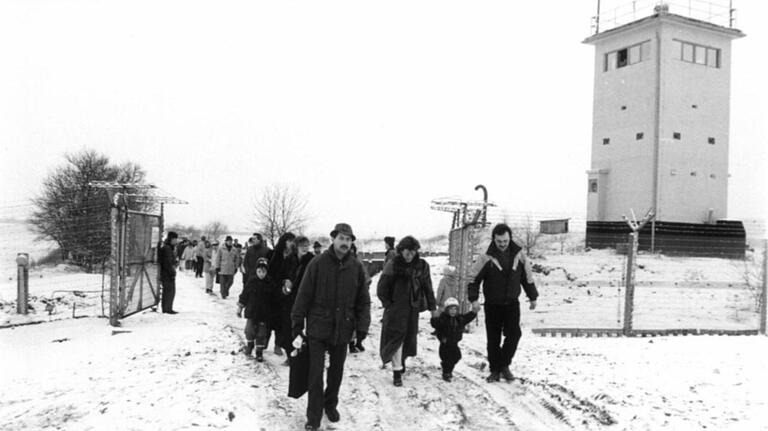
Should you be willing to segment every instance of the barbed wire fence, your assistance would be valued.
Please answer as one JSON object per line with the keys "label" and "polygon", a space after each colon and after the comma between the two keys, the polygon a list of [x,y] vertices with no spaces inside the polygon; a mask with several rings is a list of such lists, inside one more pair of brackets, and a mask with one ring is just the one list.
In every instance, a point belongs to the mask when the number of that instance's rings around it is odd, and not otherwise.
{"label": "barbed wire fence", "polygon": [[[634,329],[642,330],[701,328],[731,330],[755,330],[760,326],[765,274],[765,220],[747,219],[744,223],[747,233],[745,257],[741,259],[712,258],[687,238],[670,239],[679,243],[675,246],[686,251],[685,256],[640,251],[635,262],[636,277],[633,316]],[[519,243],[521,235],[527,237],[536,279],[542,294],[538,311],[530,314],[527,325],[532,328],[623,328],[625,301],[626,245],[602,250],[589,250],[585,245],[586,219],[578,214],[559,212],[522,212],[493,207],[488,210],[488,221],[491,226],[502,221],[511,225]],[[33,318],[41,321],[86,316],[107,316],[109,311],[109,253],[93,253],[85,260],[63,255],[58,244],[50,239],[42,239],[27,221],[35,208],[29,200],[0,203],[0,276],[0,326],[21,322],[16,313],[16,257],[18,253],[28,253],[30,258],[29,279],[29,301]],[[97,246],[110,238],[101,226],[72,217],[72,233],[83,238],[84,244]],[[540,233],[539,222],[554,219],[568,219],[568,233],[549,235]],[[477,239],[481,252],[491,241],[489,228]],[[107,201],[87,209],[97,209],[109,213]],[[432,250],[440,250],[440,245],[431,245]]]}
{"label": "barbed wire fence", "polygon": [[[62,217],[62,222],[66,224],[67,235],[78,238],[79,248],[64,253],[58,243],[50,238],[44,238],[28,221],[36,206],[30,202],[14,202],[0,206],[0,237],[4,238],[0,246],[0,327],[23,323],[85,317],[106,317],[108,313],[109,295],[109,236],[104,236],[104,227],[92,218],[78,219],[76,215]],[[29,279],[28,316],[20,316],[16,313],[17,303],[17,270],[16,259],[19,253],[29,254]],[[84,205],[79,208],[86,212],[103,212],[108,223],[109,209],[108,202],[104,201],[103,205]]]}

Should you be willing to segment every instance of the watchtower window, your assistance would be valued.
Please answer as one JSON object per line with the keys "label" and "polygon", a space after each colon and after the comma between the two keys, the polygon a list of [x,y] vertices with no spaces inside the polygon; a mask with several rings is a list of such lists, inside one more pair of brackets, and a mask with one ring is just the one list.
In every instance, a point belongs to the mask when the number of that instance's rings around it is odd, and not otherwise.
{"label": "watchtower window", "polygon": [[675,44],[679,46],[680,52],[675,56],[683,61],[696,64],[703,65],[714,68],[720,68],[720,49],[683,41],[677,41],[676,39]]}
{"label": "watchtower window", "polygon": [[644,134],[643,132],[639,132],[637,133],[636,134],[636,140],[642,140],[644,138]]}
{"label": "watchtower window", "polygon": [[650,58],[650,41],[644,41],[630,46],[606,53],[604,56],[604,71],[606,72],[617,68],[621,68],[647,60]]}
{"label": "watchtower window", "polygon": [[627,66],[628,64],[629,57],[628,56],[628,50],[627,48],[617,51],[617,68],[619,68]]}
{"label": "watchtower window", "polygon": [[596,179],[590,179],[589,182],[589,192],[592,193],[597,193],[598,191],[598,183]]}
{"label": "watchtower window", "polygon": [[716,141],[714,137],[708,137],[708,144],[713,145],[715,145]]}
{"label": "watchtower window", "polygon": [[610,143],[610,138],[603,138],[603,145],[609,145]]}
{"label": "watchtower window", "polygon": [[673,139],[676,140],[681,140],[681,133],[679,132],[673,132]]}

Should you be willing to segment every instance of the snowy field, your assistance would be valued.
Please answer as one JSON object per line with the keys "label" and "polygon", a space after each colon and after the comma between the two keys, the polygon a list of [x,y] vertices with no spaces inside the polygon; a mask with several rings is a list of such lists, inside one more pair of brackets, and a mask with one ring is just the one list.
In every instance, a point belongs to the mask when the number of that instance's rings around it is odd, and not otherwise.
{"label": "snowy field", "polygon": [[[536,312],[523,311],[523,338],[512,368],[517,378],[511,383],[486,384],[485,339],[481,321],[462,342],[463,360],[458,364],[452,384],[440,380],[438,343],[429,333],[427,312],[422,315],[418,358],[412,358],[401,389],[391,385],[391,370],[381,370],[377,353],[382,309],[374,299],[371,335],[365,342],[366,352],[348,357],[340,398],[341,422],[332,425],[324,419],[324,429],[351,430],[556,430],[560,429],[631,430],[768,429],[768,372],[763,364],[768,354],[768,338],[755,336],[737,337],[714,336],[637,338],[547,338],[534,336],[529,329],[549,323],[552,315],[579,314],[579,303],[588,303],[597,293],[585,294],[586,289],[609,289],[623,258],[607,253],[587,259],[564,255],[539,262],[549,266],[564,266],[576,281],[568,282],[562,270],[539,276],[541,302]],[[181,314],[170,316],[148,311],[124,320],[122,330],[114,332],[103,318],[70,319],[0,330],[0,426],[4,430],[57,428],[70,430],[197,429],[207,428],[280,430],[303,429],[306,398],[295,400],[287,397],[287,370],[281,358],[268,351],[261,365],[241,354],[243,320],[235,317],[235,294],[225,301],[205,295],[201,281],[188,272],[178,275],[176,307]],[[685,264],[677,277],[685,278],[687,268],[714,283],[721,272],[707,273],[710,262]],[[648,271],[678,265],[677,259],[650,257]],[[446,258],[430,258],[435,286]],[[720,312],[707,323],[729,322],[732,312]],[[71,273],[72,280],[93,275]],[[605,286],[595,287],[604,274]],[[238,280],[233,293],[241,292]],[[7,285],[0,293],[7,299]],[[580,279],[591,284],[579,287]]]}

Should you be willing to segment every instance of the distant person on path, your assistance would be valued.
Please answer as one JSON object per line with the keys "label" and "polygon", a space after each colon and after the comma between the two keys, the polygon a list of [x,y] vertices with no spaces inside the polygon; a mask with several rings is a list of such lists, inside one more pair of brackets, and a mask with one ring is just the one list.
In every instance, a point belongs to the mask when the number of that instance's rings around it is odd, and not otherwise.
{"label": "distant person on path", "polygon": [[201,236],[200,240],[198,244],[195,249],[195,278],[203,278],[204,256],[206,247],[209,247],[210,245],[206,240],[206,236]]}
{"label": "distant person on path", "polygon": [[204,247],[203,260],[203,271],[205,278],[205,292],[209,294],[213,294],[213,287],[215,276],[215,269],[212,262],[213,254],[213,249],[209,241],[205,241]]}
{"label": "distant person on path", "polygon": [[181,271],[184,271],[183,258],[183,253],[187,246],[188,242],[186,238],[181,238],[178,242],[174,250],[176,255],[177,262],[180,263],[177,268]]}
{"label": "distant person on path", "polygon": [[169,231],[162,247],[160,248],[158,260],[160,272],[160,279],[162,287],[161,309],[163,313],[172,314],[178,314],[173,308],[173,304],[175,296],[175,283],[177,260],[174,248],[178,242],[178,237],[177,232]]}
{"label": "distant person on path", "polygon": [[322,245],[319,241],[315,241],[313,245],[313,249],[314,253],[315,256],[319,256],[322,252]]}
{"label": "distant person on path", "polygon": [[377,287],[377,296],[381,301],[384,309],[381,333],[380,354],[383,363],[393,362],[393,385],[402,387],[402,376],[405,371],[405,362],[407,357],[417,356],[418,317],[420,312],[431,310],[433,317],[438,316],[428,263],[419,257],[420,244],[413,236],[406,236],[400,240],[396,248],[398,254],[384,266]]}
{"label": "distant person on path", "polygon": [[228,235],[225,239],[225,245],[218,250],[217,254],[215,267],[218,271],[220,278],[220,291],[222,299],[226,299],[229,295],[229,290],[233,283],[235,274],[240,264],[240,257],[239,250],[233,244],[232,237]]}
{"label": "distant person on path", "polygon": [[295,272],[298,265],[298,260],[295,249],[295,240],[296,236],[291,232],[287,232],[280,236],[274,250],[269,265],[268,273],[272,279],[276,282],[281,293],[279,297],[279,310],[273,316],[273,320],[270,325],[270,329],[274,331],[275,336],[274,345],[274,353],[279,356],[282,355],[281,347],[291,344],[290,327],[286,326],[289,320],[290,310],[288,303],[292,301],[293,281],[295,277]]}
{"label": "distant person on path", "polygon": [[[349,343],[349,353],[359,353],[365,351],[363,344],[364,338],[357,337],[357,332],[356,330],[352,339]],[[363,267],[366,279],[365,285],[365,289],[369,290],[371,282],[372,281],[369,275],[365,265],[359,258],[357,254],[357,246],[353,243],[350,247],[350,254],[359,261],[363,264]]]}
{"label": "distant person on path", "polygon": [[436,297],[437,311],[442,312],[445,307],[445,301],[449,298],[459,298],[459,279],[454,266],[450,265],[443,266],[442,276],[443,276],[438,286]]}
{"label": "distant person on path", "polygon": [[[330,422],[339,422],[340,415],[337,409],[339,393],[347,351],[347,345],[356,327],[359,338],[365,338],[370,324],[370,295],[365,286],[365,274],[361,263],[349,254],[350,247],[355,238],[351,226],[339,222],[330,235],[333,239],[332,245],[320,255],[310,261],[304,274],[291,315],[293,337],[303,333],[306,318],[306,332],[309,360],[307,423],[304,429],[317,430],[320,426],[324,410]],[[326,351],[329,357],[327,377],[327,388],[323,390]]]}
{"label": "distant person on path", "polygon": [[384,237],[385,247],[384,266],[390,261],[396,257],[397,253],[395,247],[395,238],[391,236]]}
{"label": "distant person on path", "polygon": [[264,258],[259,258],[255,266],[254,276],[250,278],[243,291],[239,296],[237,313],[238,317],[243,317],[243,310],[245,311],[244,316],[247,320],[244,330],[247,344],[245,350],[245,354],[250,357],[255,345],[256,351],[256,358],[257,362],[263,362],[263,351],[266,347],[269,323],[274,312],[273,305],[278,294],[278,288],[274,281],[267,275],[268,261]]}
{"label": "distant person on path", "polygon": [[195,251],[196,244],[190,242],[185,248],[182,254],[182,263],[185,270],[193,270],[193,264],[196,260]]}
{"label": "distant person on path", "polygon": [[462,315],[459,314],[459,301],[454,297],[450,297],[445,300],[445,310],[437,317],[432,317],[430,321],[431,325],[435,328],[437,338],[440,342],[439,355],[441,360],[442,374],[443,380],[450,382],[453,376],[452,373],[455,366],[462,357],[458,342],[462,339],[465,326],[476,317],[476,311],[470,311]]}
{"label": "distant person on path", "polygon": [[[498,382],[502,376],[507,382],[514,379],[509,367],[517,349],[522,333],[520,327],[520,309],[519,296],[523,289],[530,301],[530,310],[535,310],[538,293],[534,283],[531,264],[521,248],[512,239],[512,230],[507,224],[496,224],[492,231],[492,241],[485,254],[481,255],[470,270],[468,289],[468,298],[472,303],[474,312],[479,311],[480,305],[478,301],[480,284],[483,284],[485,322],[487,341],[487,350],[490,372],[486,380],[490,382]],[[504,343],[500,341],[503,333]]]}

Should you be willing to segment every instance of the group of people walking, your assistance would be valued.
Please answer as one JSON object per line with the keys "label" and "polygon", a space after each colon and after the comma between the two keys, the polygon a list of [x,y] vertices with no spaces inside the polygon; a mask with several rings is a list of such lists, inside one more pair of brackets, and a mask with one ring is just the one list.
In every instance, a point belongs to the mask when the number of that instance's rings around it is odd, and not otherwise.
{"label": "group of people walking", "polygon": [[[281,236],[273,251],[269,249],[257,233],[252,237],[242,259],[232,251],[231,238],[227,237],[224,247],[211,254],[211,267],[220,277],[222,299],[228,296],[232,277],[240,267],[243,277],[244,288],[238,298],[237,315],[246,318],[246,354],[261,362],[272,332],[275,336],[275,354],[292,353],[294,340],[303,340],[308,354],[307,386],[308,396],[306,430],[318,430],[324,413],[330,422],[339,422],[338,399],[347,352],[363,351],[362,341],[367,337],[371,320],[370,278],[355,252],[355,236],[349,224],[340,223],[330,232],[331,246],[311,253],[309,238],[288,233]],[[447,266],[436,296],[433,289],[429,264],[419,256],[420,242],[412,236],[403,237],[396,245],[393,237],[384,238],[387,249],[384,265],[375,292],[384,309],[379,348],[381,362],[392,366],[392,383],[402,387],[408,358],[417,355],[418,315],[425,310],[431,313],[430,323],[438,340],[443,380],[450,382],[453,377],[453,369],[461,358],[460,342],[466,325],[475,319],[480,308],[479,297],[481,287],[485,300],[484,307],[488,360],[491,367],[487,382],[511,381],[514,377],[509,368],[521,337],[519,296],[523,290],[534,310],[538,294],[532,275],[530,260],[512,240],[512,231],[505,223],[493,227],[491,244],[470,270],[470,281],[467,287],[472,309],[461,314],[455,269]],[[162,260],[178,238],[170,231],[165,245],[160,252],[162,278],[167,274]],[[326,387],[323,383],[326,355],[328,359]],[[164,293],[162,310],[167,313]]]}

